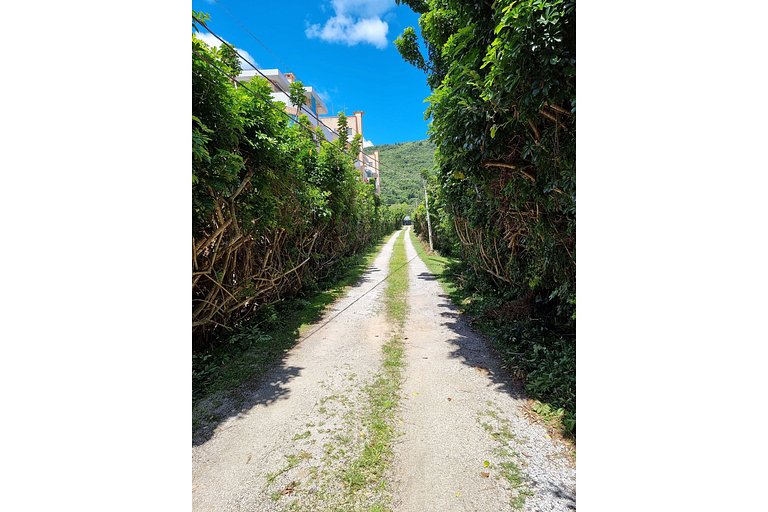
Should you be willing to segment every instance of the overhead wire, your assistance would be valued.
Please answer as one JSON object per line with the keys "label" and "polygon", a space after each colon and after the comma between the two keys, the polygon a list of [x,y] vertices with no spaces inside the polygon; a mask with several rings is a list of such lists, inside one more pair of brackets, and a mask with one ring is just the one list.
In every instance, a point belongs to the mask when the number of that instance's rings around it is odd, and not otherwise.
{"label": "overhead wire", "polygon": [[[218,71],[231,80],[232,80],[245,89],[254,94],[258,94],[247,86],[247,85],[228,73],[211,60],[193,49],[192,52],[199,57],[207,62]],[[274,103],[269,103],[275,110],[277,112],[285,116],[290,120],[294,120],[292,116],[280,108]],[[345,155],[364,165],[366,164],[358,158],[353,156],[339,147],[333,146]],[[316,135],[316,132],[306,125],[297,121],[297,125],[306,130],[312,136]],[[330,141],[323,139],[318,139],[319,143],[333,144]]]}
{"label": "overhead wire", "polygon": [[[237,79],[235,76],[228,73],[205,56],[193,50],[193,53],[204,60],[223,75],[245,89],[254,94],[257,94],[243,82]],[[280,113],[290,120],[295,121],[292,115],[286,112],[273,102],[270,102],[270,106],[274,108],[276,112]],[[349,157],[354,161],[358,162],[364,166],[368,164],[339,147],[336,147],[340,152]],[[297,125],[306,130],[309,134],[313,136],[317,135],[313,129],[297,120]],[[325,139],[318,139],[319,143],[325,142],[327,144],[332,144],[332,142]]]}
{"label": "overhead wire", "polygon": [[[281,88],[279,84],[272,80],[267,76],[253,63],[244,57],[236,48],[210,29],[206,23],[198,18],[195,14],[192,14],[192,18],[205,28],[208,32],[233,51],[241,59],[248,64],[261,76],[276,87],[281,92],[285,94],[290,98],[290,93]],[[310,111],[306,111],[302,104],[296,112],[305,112],[310,113],[312,118],[315,119],[318,125],[322,125],[338,137],[340,137],[339,133],[323,123],[320,119],[318,115]],[[381,169],[379,160],[361,150],[361,153],[371,160],[375,162],[377,169]],[[356,160],[365,165],[365,163],[356,158]],[[239,84],[243,83],[235,79]]]}
{"label": "overhead wire", "polygon": [[237,17],[230,13],[230,12],[221,1],[218,5],[230,19],[231,19],[245,32],[276,59],[279,64],[285,68],[289,67],[280,59],[280,58],[275,52],[264,43],[245,26]]}
{"label": "overhead wire", "polygon": [[412,261],[418,257],[418,253],[396,269],[390,271],[386,276],[365,292],[345,307],[332,316],[326,321],[314,330],[301,339],[302,341],[306,340],[319,331],[329,323],[344,312],[361,299],[380,285],[386,281],[389,277],[398,272],[408,265]]}

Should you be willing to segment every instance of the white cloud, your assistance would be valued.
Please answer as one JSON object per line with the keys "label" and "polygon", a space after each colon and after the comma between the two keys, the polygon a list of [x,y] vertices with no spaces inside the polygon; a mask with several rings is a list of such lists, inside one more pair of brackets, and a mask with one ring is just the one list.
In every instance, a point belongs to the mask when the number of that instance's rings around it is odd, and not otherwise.
{"label": "white cloud", "polygon": [[372,141],[365,139],[364,138],[363,144],[363,148],[371,147],[375,145]]}
{"label": "white cloud", "polygon": [[380,17],[395,6],[394,0],[332,0],[332,5],[335,15],[327,20],[323,25],[317,24],[309,25],[304,32],[308,38],[318,38],[325,41],[342,43],[352,46],[362,43],[368,43],[380,49],[387,47],[387,40],[388,24]]}
{"label": "white cloud", "polygon": [[[195,36],[209,46],[217,48],[221,46],[221,41],[210,33],[199,32]],[[252,56],[246,51],[236,47],[237,52],[243,57],[257,66],[259,65]],[[250,69],[254,68],[240,57],[240,65],[243,70]]]}

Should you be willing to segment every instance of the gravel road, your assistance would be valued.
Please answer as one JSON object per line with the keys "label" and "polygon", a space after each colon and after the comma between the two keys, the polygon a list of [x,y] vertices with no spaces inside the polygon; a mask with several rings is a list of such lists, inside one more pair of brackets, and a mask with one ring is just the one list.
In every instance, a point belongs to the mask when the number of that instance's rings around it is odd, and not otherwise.
{"label": "gravel road", "polygon": [[[287,355],[281,364],[266,375],[247,401],[252,407],[220,424],[210,440],[193,448],[193,509],[197,511],[263,511],[282,510],[298,499],[303,505],[309,497],[328,496],[327,502],[332,503],[335,482],[328,481],[336,466],[353,456],[359,430],[355,431],[355,408],[361,406],[362,388],[381,367],[381,345],[386,341],[388,332],[381,300],[384,285],[373,288],[386,274],[394,242],[400,231],[392,236],[358,284],[352,287],[347,295],[335,303],[317,324],[318,326],[343,309],[349,307],[316,333],[298,343]],[[326,453],[327,446],[346,447],[346,453]]]}
{"label": "gravel road", "polygon": [[[472,332],[443,293],[442,288],[415,253],[406,229],[392,235],[360,282],[330,308],[316,326],[341,313],[289,351],[283,361],[258,382],[242,389],[243,400],[216,429],[192,447],[192,486],[194,511],[367,510],[372,502],[390,502],[394,511],[489,511],[504,510],[555,511],[575,509],[575,467],[564,446],[549,437],[543,427],[528,420],[522,413],[523,398],[504,376],[482,338]],[[387,489],[371,489],[351,497],[344,487],[343,471],[362,451],[367,430],[361,422],[367,407],[365,388],[382,367],[382,346],[393,332],[385,316],[382,297],[385,284],[373,288],[385,277],[395,239],[404,234],[409,261],[409,315],[405,327],[405,369],[397,426],[400,433],[394,448],[395,458],[387,474]]]}
{"label": "gravel road", "polygon": [[[392,473],[395,484],[395,510],[404,512],[455,511],[481,511],[515,509],[525,500],[524,510],[537,511],[575,510],[575,468],[564,446],[550,438],[542,426],[532,423],[522,414],[523,398],[506,377],[482,338],[471,330],[445,295],[439,283],[419,257],[410,262],[409,316],[404,330],[406,366],[401,415],[403,436],[395,448],[396,458]],[[417,253],[406,234],[406,248],[409,260]]]}

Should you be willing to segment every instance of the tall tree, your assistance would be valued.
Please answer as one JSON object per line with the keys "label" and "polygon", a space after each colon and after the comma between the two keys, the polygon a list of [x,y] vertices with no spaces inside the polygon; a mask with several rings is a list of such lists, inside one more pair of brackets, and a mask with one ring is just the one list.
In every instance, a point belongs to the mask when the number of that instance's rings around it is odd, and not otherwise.
{"label": "tall tree", "polygon": [[296,109],[296,115],[298,120],[302,112],[302,107],[306,101],[306,90],[301,81],[297,80],[290,84],[289,93],[289,99],[291,103]]}

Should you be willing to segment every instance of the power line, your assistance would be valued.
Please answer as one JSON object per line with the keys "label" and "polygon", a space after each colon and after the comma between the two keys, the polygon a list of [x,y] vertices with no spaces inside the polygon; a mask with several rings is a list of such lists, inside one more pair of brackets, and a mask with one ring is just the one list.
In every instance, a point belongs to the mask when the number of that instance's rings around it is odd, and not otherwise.
{"label": "power line", "polygon": [[[192,52],[199,57],[207,62],[226,77],[235,82],[256,96],[257,93],[248,87],[242,82],[232,75],[229,74],[205,56],[199,53],[193,49]],[[287,117],[288,119],[293,120],[292,116],[281,109],[274,103],[271,102],[268,104],[273,107],[277,112]],[[316,132],[300,122],[297,122],[298,126],[304,128],[310,135],[314,136]],[[347,156],[364,165],[365,163],[338,147],[337,149]],[[319,139],[319,142],[324,142],[328,144],[332,144],[331,142],[323,139]]]}
{"label": "power line", "polygon": [[249,35],[261,46],[266,50],[277,60],[279,64],[285,68],[289,67],[279,58],[280,57],[258,38],[243,24],[242,24],[238,18],[230,13],[223,3],[219,3],[218,6],[222,8],[226,15],[231,19],[242,29]]}
{"label": "power line", "polygon": [[[218,71],[228,78],[255,95],[256,93],[242,82],[232,75],[229,74],[205,56],[197,52],[193,49],[193,53],[207,62]],[[285,116],[290,120],[294,120],[292,116],[281,109],[274,103],[269,101],[269,105],[273,107],[277,112]],[[343,154],[360,163],[365,167],[366,163],[354,156],[339,147],[334,146]],[[298,121],[297,124],[311,135],[313,139],[316,134],[311,128]],[[334,145],[330,141],[320,138],[317,143],[324,143]],[[381,167],[377,167],[377,173],[380,168]]]}
{"label": "power line", "polygon": [[392,275],[405,267],[412,261],[418,257],[418,255],[416,255],[396,269],[388,273],[382,280],[365,292],[351,303],[341,310],[339,311],[325,322],[306,336],[302,338],[302,342],[316,333],[341,314],[385,281]]}
{"label": "power line", "polygon": [[[290,93],[282,89],[277,83],[273,81],[258,69],[256,65],[241,55],[236,48],[210,29],[205,22],[201,20],[192,14],[193,19],[202,25],[208,32],[233,51],[245,62],[249,65],[266,80],[271,83],[281,92],[285,94],[290,98]],[[317,121],[318,125],[322,124],[324,126],[338,137],[340,137],[340,134],[320,121],[319,116],[310,111],[306,111]],[[361,153],[377,164],[377,170],[380,169],[380,163],[378,160],[367,154],[361,149]],[[304,111],[304,107],[302,104],[298,109],[297,113]],[[356,158],[354,159],[365,166],[365,162],[360,161],[360,160]],[[234,80],[242,85],[243,84],[235,79]]]}

